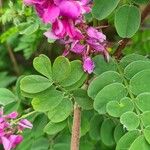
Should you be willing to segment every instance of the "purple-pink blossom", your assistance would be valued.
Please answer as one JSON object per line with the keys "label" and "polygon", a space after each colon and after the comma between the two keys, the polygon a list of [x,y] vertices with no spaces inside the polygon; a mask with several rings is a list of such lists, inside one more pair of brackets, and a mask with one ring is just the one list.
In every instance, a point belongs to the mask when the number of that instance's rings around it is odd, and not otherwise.
{"label": "purple-pink blossom", "polygon": [[97,29],[97,28],[89,26],[90,25],[86,24],[84,14],[91,12],[92,4],[92,0],[24,0],[24,3],[29,6],[30,5],[34,6],[35,9],[38,15],[44,23],[48,24],[49,23],[51,24],[51,28],[43,34],[48,38],[54,40],[58,40],[65,45],[65,49],[63,53],[64,56],[68,55],[70,51],[71,52],[77,54],[81,56],[83,61],[83,70],[89,74],[93,72],[94,68],[94,63],[91,58],[93,55],[98,54],[102,54],[106,60],[107,61],[109,61],[109,55],[107,49],[108,49],[106,40],[106,36],[102,33],[102,31]]}
{"label": "purple-pink blossom", "polygon": [[21,143],[23,139],[22,135],[18,134],[21,132],[26,128],[32,129],[30,128],[32,128],[32,124],[26,119],[22,119],[18,121],[16,121],[17,117],[18,117],[18,113],[17,112],[13,112],[9,114],[5,115],[3,114],[3,110],[1,107],[0,112],[0,144],[2,144],[4,149],[5,150],[9,150],[14,149],[17,145]]}
{"label": "purple-pink blossom", "polygon": [[84,71],[90,74],[93,72],[95,66],[93,61],[89,56],[84,58],[83,59],[83,67]]}

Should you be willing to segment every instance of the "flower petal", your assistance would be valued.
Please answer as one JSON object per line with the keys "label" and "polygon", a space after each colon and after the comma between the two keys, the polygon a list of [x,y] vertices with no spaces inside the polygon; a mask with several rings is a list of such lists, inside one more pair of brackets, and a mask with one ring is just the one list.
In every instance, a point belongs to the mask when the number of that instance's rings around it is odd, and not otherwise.
{"label": "flower petal", "polygon": [[21,119],[23,120],[19,120],[21,121],[17,124],[23,128],[27,128],[32,129],[33,126],[31,122],[26,119]]}
{"label": "flower petal", "polygon": [[15,119],[18,115],[18,113],[17,112],[13,112],[9,114],[4,117],[11,119]]}
{"label": "flower petal", "polygon": [[57,6],[53,5],[49,5],[49,7],[48,8],[44,10],[44,13],[42,18],[44,23],[51,23],[55,22],[55,21],[59,15],[60,14],[60,10]]}
{"label": "flower petal", "polygon": [[43,34],[48,38],[51,39],[55,40],[60,38],[55,35],[54,34],[51,30],[48,31]]}
{"label": "flower petal", "polygon": [[93,71],[95,66],[94,63],[90,57],[88,56],[89,57],[85,57],[83,60],[83,67],[84,71],[89,73],[90,75]]}
{"label": "flower petal", "polygon": [[67,0],[63,1],[59,4],[60,12],[61,15],[69,18],[75,19],[79,17],[81,13],[80,6],[77,2],[73,1],[72,1]]}
{"label": "flower petal", "polygon": [[93,38],[99,40],[99,42],[104,42],[106,40],[106,36],[101,32],[100,32],[94,28],[93,27],[89,27],[87,31],[87,33],[89,37],[89,38]]}
{"label": "flower petal", "polygon": [[9,139],[3,136],[4,137],[1,137],[2,142],[4,149],[5,150],[11,150],[12,146],[12,145]]}

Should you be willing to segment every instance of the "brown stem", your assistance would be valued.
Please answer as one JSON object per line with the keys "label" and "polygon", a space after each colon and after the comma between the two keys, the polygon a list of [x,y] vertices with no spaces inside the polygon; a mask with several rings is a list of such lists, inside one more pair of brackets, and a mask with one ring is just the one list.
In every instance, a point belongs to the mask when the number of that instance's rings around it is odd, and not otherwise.
{"label": "brown stem", "polygon": [[148,4],[143,11],[141,17],[141,25],[143,22],[149,14],[150,12],[150,4]]}
{"label": "brown stem", "polygon": [[[9,55],[9,56],[13,65],[14,70],[17,75],[20,75],[20,72],[18,64],[14,54],[13,53],[13,52],[9,44],[6,42],[6,47],[8,51]],[[4,1],[0,0],[0,9],[4,8],[3,7],[3,2]],[[5,31],[5,26],[2,25],[2,31]]]}
{"label": "brown stem", "polygon": [[74,110],[73,123],[72,130],[71,145],[71,150],[79,150],[79,146],[80,136],[80,130],[81,116],[81,110],[77,104],[75,102],[74,106]]}
{"label": "brown stem", "polygon": [[16,59],[10,46],[7,42],[6,45],[9,55],[10,58],[14,68],[14,70],[17,76],[18,75],[19,77],[20,73],[20,72],[18,64]]}
{"label": "brown stem", "polygon": [[[123,39],[122,40],[116,50],[114,54],[114,56],[118,59],[120,59],[122,56],[122,51],[127,45],[130,40],[130,39],[125,38]],[[150,12],[150,4],[148,4],[143,11],[141,15],[141,23],[142,25],[144,21],[149,14]]]}

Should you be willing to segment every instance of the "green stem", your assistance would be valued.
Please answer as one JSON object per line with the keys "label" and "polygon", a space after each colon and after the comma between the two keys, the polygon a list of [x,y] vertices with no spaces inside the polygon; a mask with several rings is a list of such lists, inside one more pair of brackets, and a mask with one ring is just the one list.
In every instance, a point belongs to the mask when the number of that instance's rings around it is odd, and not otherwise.
{"label": "green stem", "polygon": [[93,26],[96,27],[97,27],[98,23],[96,18],[93,18]]}
{"label": "green stem", "polygon": [[[119,64],[115,61],[117,60],[113,59],[116,65],[119,72],[120,73],[124,83],[126,87],[130,97],[131,98],[134,105],[135,110],[138,116],[140,115],[140,112],[136,105],[135,101],[135,97],[131,91],[129,87],[129,86],[128,82],[124,76],[123,70],[122,69],[120,65],[119,67]],[[141,130],[143,130],[143,125],[141,121],[140,124]]]}
{"label": "green stem", "polygon": [[37,112],[38,111],[33,111],[29,113],[22,116],[14,121],[13,123],[15,123],[22,119],[26,118],[31,115]]}

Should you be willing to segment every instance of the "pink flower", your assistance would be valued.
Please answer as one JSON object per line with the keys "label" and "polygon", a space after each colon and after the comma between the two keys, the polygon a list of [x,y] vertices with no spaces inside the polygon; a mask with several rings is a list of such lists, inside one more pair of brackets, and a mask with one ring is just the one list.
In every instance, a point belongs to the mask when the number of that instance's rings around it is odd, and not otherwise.
{"label": "pink flower", "polygon": [[57,6],[53,5],[49,5],[44,11],[42,18],[43,22],[46,23],[51,23],[55,22],[58,17],[60,13],[60,10]]}
{"label": "pink flower", "polygon": [[21,129],[21,130],[25,128],[33,129],[32,128],[33,126],[31,122],[30,123],[27,119],[24,119],[20,120],[18,124]]}
{"label": "pink flower", "polygon": [[59,20],[61,19],[57,19],[52,25],[52,29],[51,29],[43,34],[50,39],[55,39],[53,40],[64,38],[66,36],[68,36],[73,39],[79,39],[83,38],[83,36],[81,32],[75,27],[73,21],[71,20],[65,19]]}
{"label": "pink flower", "polygon": [[90,38],[97,40],[102,43],[103,42],[106,40],[106,36],[101,32],[100,32],[96,29],[93,27],[89,27],[87,31],[87,34],[89,37]]}
{"label": "pink flower", "polygon": [[79,44],[81,43],[79,42],[81,41],[77,40],[73,42],[71,46],[71,49],[70,50],[75,53],[78,54],[82,54],[85,50],[86,52],[86,45]]}
{"label": "pink flower", "polygon": [[26,119],[21,119],[18,124],[16,120],[15,119],[17,118],[18,114],[17,112],[13,112],[7,115],[4,115],[3,112],[3,108],[1,108],[0,111],[0,144],[3,144],[4,150],[10,150],[15,148],[18,144],[22,142],[23,138],[20,134],[19,136],[20,128],[22,132],[23,130],[23,129],[27,128],[31,129],[32,128],[32,124]]}
{"label": "pink flower", "polygon": [[76,2],[78,1],[74,1],[64,0],[59,4],[60,14],[60,15],[65,17],[73,19],[77,19],[81,14],[81,10],[80,5]]}
{"label": "pink flower", "polygon": [[89,56],[84,58],[83,59],[83,67],[84,71],[89,73],[90,75],[93,71],[95,66],[94,63],[90,57]]}
{"label": "pink flower", "polygon": [[17,112],[13,112],[5,116],[6,118],[13,119],[17,118],[18,114]]}
{"label": "pink flower", "polygon": [[16,145],[20,144],[22,142],[23,138],[21,135],[11,135],[8,137],[4,137],[6,136],[1,137],[2,145],[3,143],[4,150],[11,150],[11,149],[16,147]]}
{"label": "pink flower", "polygon": [[27,5],[33,5],[33,0],[24,0],[24,4]]}
{"label": "pink flower", "polygon": [[61,43],[65,45],[65,49],[63,53],[64,56],[68,55],[70,51],[71,52],[75,53],[82,56],[83,58],[83,68],[85,72],[92,73],[94,69],[94,63],[91,58],[90,56],[93,54],[98,53],[102,54],[107,61],[109,60],[109,55],[107,49],[106,37],[104,34],[93,27],[89,27],[86,23],[83,14],[91,12],[92,0],[24,0],[24,2],[30,5],[34,6],[39,16],[45,24],[46,23],[51,23],[51,29],[45,32],[44,34],[47,38],[55,40],[59,40]]}

